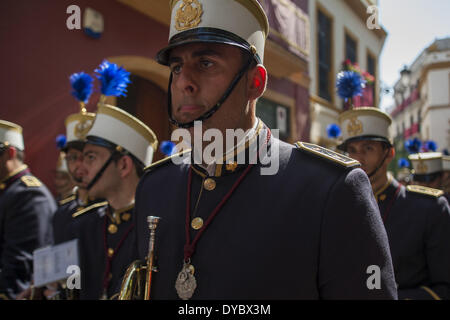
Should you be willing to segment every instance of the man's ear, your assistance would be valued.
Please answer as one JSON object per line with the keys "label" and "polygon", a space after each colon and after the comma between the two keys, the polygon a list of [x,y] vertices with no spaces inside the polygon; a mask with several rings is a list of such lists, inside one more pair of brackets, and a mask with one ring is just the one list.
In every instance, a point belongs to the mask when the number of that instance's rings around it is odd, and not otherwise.
{"label": "man's ear", "polygon": [[388,151],[388,154],[386,160],[387,158],[387,163],[390,163],[394,158],[396,153],[394,147],[390,147]]}
{"label": "man's ear", "polygon": [[125,155],[121,157],[117,163],[117,167],[119,170],[121,178],[123,178],[127,176],[132,172],[133,168],[133,161],[130,156],[126,155]]}
{"label": "man's ear", "polygon": [[249,99],[252,100],[258,99],[261,95],[262,96],[266,89],[267,83],[267,71],[265,67],[261,64],[259,64],[249,73],[250,77],[248,84],[249,90]]}

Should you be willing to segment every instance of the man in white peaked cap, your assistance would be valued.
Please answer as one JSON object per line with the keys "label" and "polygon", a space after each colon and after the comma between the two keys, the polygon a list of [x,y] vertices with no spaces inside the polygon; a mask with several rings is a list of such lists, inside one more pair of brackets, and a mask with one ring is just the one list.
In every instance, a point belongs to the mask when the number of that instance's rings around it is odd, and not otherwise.
{"label": "man in white peaked cap", "polygon": [[413,180],[415,184],[435,189],[441,189],[442,187],[443,156],[441,152],[423,152],[409,155],[408,157],[411,162],[413,169]]}
{"label": "man in white peaked cap", "polygon": [[[151,296],[156,299],[377,299],[397,298],[387,239],[376,204],[369,195],[369,182],[356,161],[311,144],[299,143],[297,147],[280,141],[256,115],[256,102],[266,89],[268,74],[263,64],[265,41],[269,33],[269,23],[263,8],[257,0],[170,0],[171,14],[169,44],[157,54],[158,62],[170,68],[168,111],[171,122],[179,128],[187,129],[195,142],[196,137],[195,122],[201,122],[203,135],[207,129],[216,129],[225,137],[228,129],[245,132],[227,151],[211,161],[194,161],[206,143],[194,146],[194,152],[183,152],[187,162],[176,163],[177,155],[149,167],[140,182],[136,194],[137,241],[140,259],[148,255],[149,234],[147,215],[162,216],[156,234],[155,252],[158,270],[153,277]],[[373,264],[380,266],[381,290],[370,290],[367,286],[367,268]]]}
{"label": "man in white peaked cap", "polygon": [[136,187],[145,167],[151,163],[158,144],[157,138],[151,129],[138,119],[121,109],[114,106],[106,105],[99,103],[95,120],[87,135],[86,144],[83,151],[83,166],[86,171],[83,180],[86,184],[90,196],[107,200],[109,204],[102,216],[94,222],[90,223],[80,230],[81,249],[87,260],[85,274],[87,286],[81,289],[81,299],[107,299],[116,294],[120,285],[120,281],[128,266],[136,257],[135,244],[133,235],[134,229],[133,215],[134,209],[134,199]]}
{"label": "man in white peaked cap", "polygon": [[51,220],[56,208],[55,200],[44,184],[31,173],[28,167],[24,162],[25,150],[21,126],[4,120],[0,120],[0,299],[13,299],[30,285],[32,279],[33,261],[33,250],[51,244],[53,239]]}
{"label": "man in white peaked cap", "polygon": [[392,121],[389,115],[376,108],[370,107],[362,107],[344,112],[339,117],[339,121],[343,135],[343,143],[337,147],[348,153],[349,156],[359,161],[370,180],[374,196],[377,201],[388,236],[398,290],[398,299],[450,299],[450,210],[447,202],[442,195],[442,191],[414,185],[403,186],[391,175],[387,171],[388,165],[395,156],[395,150],[389,135],[389,127]]}

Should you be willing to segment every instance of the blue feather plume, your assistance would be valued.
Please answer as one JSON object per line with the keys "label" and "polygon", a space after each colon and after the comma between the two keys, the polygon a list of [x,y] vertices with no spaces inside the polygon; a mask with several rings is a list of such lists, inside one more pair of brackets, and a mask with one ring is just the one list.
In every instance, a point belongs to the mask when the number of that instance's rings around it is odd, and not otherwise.
{"label": "blue feather plume", "polygon": [[341,71],[337,76],[336,84],[337,92],[340,97],[346,101],[358,95],[362,95],[362,91],[365,86],[365,80],[357,73],[353,71]]}
{"label": "blue feather plume", "polygon": [[160,147],[160,151],[164,154],[168,156],[170,156],[175,153],[176,149],[175,147],[175,143],[171,141],[162,141]]}
{"label": "blue feather plume", "polygon": [[409,161],[407,159],[403,158],[402,158],[398,160],[398,167],[401,168],[408,168],[410,165]]}
{"label": "blue feather plume", "polygon": [[83,72],[75,73],[70,76],[70,82],[73,90],[71,93],[77,100],[86,104],[91,96],[93,89],[93,79],[90,75]]}
{"label": "blue feather plume", "polygon": [[123,68],[117,65],[104,60],[100,65],[95,71],[98,75],[97,76],[101,83],[101,93],[106,96],[115,96],[117,97],[122,96],[126,96],[127,88],[128,83],[130,83],[130,73]]}
{"label": "blue feather plume", "polygon": [[61,134],[56,137],[56,144],[57,148],[61,149],[65,147],[66,143],[67,140],[65,135]]}
{"label": "blue feather plume", "polygon": [[336,124],[333,123],[333,124],[328,125],[326,131],[327,129],[327,134],[329,138],[336,138],[340,136],[341,135],[341,131],[340,127]]}
{"label": "blue feather plume", "polygon": [[437,151],[438,145],[437,147],[437,143],[431,140],[430,140],[426,142],[424,147],[426,151],[433,152]]}
{"label": "blue feather plume", "polygon": [[413,138],[415,139],[410,139],[405,142],[405,149],[411,154],[419,153],[422,145],[422,142],[417,138]]}

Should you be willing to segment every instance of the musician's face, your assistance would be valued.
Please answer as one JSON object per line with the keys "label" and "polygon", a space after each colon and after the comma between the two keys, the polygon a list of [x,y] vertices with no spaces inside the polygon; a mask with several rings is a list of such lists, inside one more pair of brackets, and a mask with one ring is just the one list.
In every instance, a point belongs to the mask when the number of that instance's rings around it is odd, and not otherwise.
{"label": "musician's face", "polygon": [[426,187],[437,189],[442,189],[442,175],[439,176],[434,179],[434,180],[426,182],[414,180],[414,184]]}
{"label": "musician's face", "polygon": [[[83,151],[83,168],[86,174],[83,177],[83,182],[87,185],[95,178],[97,174],[108,160],[111,155],[111,151],[104,147],[88,144],[87,143]],[[117,167],[115,162],[111,161],[101,176],[88,191],[89,196],[95,198],[101,198],[108,199],[108,198],[121,182],[120,178],[117,173]]]}
{"label": "musician's face", "polygon": [[[227,89],[243,65],[244,56],[241,50],[231,45],[198,43],[180,46],[171,51],[169,62],[173,78],[171,87],[172,99],[172,112],[174,119],[181,123],[187,123],[196,119],[215,106]],[[203,129],[216,128],[223,132],[227,129],[242,128],[246,127],[251,111],[247,105],[251,98],[247,86],[248,82],[247,75],[244,75],[232,92],[217,112],[210,118],[203,122]]]}
{"label": "musician's face", "polygon": [[75,148],[69,148],[67,151],[66,157],[66,161],[69,172],[71,175],[73,179],[80,188],[84,188],[87,186],[86,185],[83,181],[83,177],[86,173],[86,171],[83,166],[83,152]]}
{"label": "musician's face", "polygon": [[[374,171],[381,164],[387,153],[389,153],[389,148],[385,148],[382,142],[378,141],[366,140],[361,140],[347,143],[347,151],[349,156],[354,159],[359,161],[361,163],[361,167],[368,175]],[[386,174],[387,167],[392,158],[389,154],[385,161],[379,170],[377,171],[376,176]]]}

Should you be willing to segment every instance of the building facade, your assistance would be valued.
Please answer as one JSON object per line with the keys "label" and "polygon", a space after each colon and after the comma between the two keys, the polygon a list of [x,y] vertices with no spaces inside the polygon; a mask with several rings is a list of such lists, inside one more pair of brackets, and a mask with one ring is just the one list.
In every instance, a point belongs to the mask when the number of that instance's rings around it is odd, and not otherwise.
{"label": "building facade", "polygon": [[336,93],[335,84],[337,74],[348,66],[360,73],[369,80],[365,89],[363,97],[357,97],[352,103],[356,106],[370,106],[379,107],[380,78],[379,74],[379,57],[384,45],[387,33],[382,27],[370,29],[367,24],[377,23],[373,18],[377,13],[371,10],[379,3],[375,0],[309,0],[309,11],[311,30],[311,51],[309,67],[309,73],[311,78],[310,93],[310,103],[311,123],[310,138],[311,142],[333,148],[336,144],[336,140],[328,138],[326,130],[329,124],[337,123],[338,115],[349,107]]}
{"label": "building facade", "polygon": [[412,138],[418,138],[423,141],[431,140],[437,143],[438,151],[450,151],[450,38],[436,40],[424,50],[420,54],[412,64],[401,71],[399,79],[394,86],[394,96],[395,104],[390,111],[393,122],[391,134],[395,141],[399,156],[405,156],[404,145],[405,141]]}

